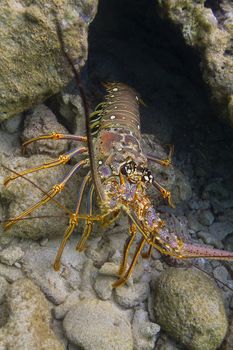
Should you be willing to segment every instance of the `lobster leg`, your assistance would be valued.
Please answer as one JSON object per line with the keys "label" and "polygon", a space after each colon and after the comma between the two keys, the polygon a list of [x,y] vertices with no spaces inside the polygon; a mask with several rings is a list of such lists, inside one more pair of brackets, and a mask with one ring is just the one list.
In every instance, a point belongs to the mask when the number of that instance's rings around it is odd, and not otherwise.
{"label": "lobster leg", "polygon": [[[89,220],[86,220],[86,222],[84,230],[81,238],[76,247],[76,250],[80,252],[84,250],[85,246],[85,244],[90,235],[92,231],[93,225],[93,221]],[[93,197],[94,189],[94,185],[92,184],[89,190],[87,200],[87,205],[86,210],[87,214],[91,217],[92,215]]]}
{"label": "lobster leg", "polygon": [[52,189],[46,193],[39,202],[36,203],[19,215],[14,218],[10,219],[8,223],[4,226],[4,230],[7,230],[16,223],[17,223],[17,221],[22,219],[30,214],[38,208],[45,204],[49,201],[64,189],[66,183],[72,175],[85,165],[86,165],[88,160],[87,159],[81,161],[74,166],[71,170],[65,177],[61,183],[54,185]]}
{"label": "lobster leg", "polygon": [[172,158],[174,151],[174,147],[173,145],[169,145],[169,153],[167,158],[165,159],[156,158],[156,157],[149,155],[147,155],[147,159],[151,161],[155,162],[161,165],[166,167],[170,165],[171,163]]}
{"label": "lobster leg", "polygon": [[62,155],[58,158],[53,160],[37,166],[33,168],[27,169],[23,171],[16,174],[11,175],[4,180],[4,185],[6,186],[12,181],[21,176],[42,170],[50,168],[63,164],[63,165],[67,163],[73,156],[82,154],[83,153],[87,152],[87,148],[86,147],[82,147],[70,151]]}
{"label": "lobster leg", "polygon": [[128,280],[132,273],[136,263],[146,241],[144,238],[142,238],[137,248],[131,263],[130,266],[124,276],[123,276],[119,279],[112,285],[114,289],[115,288],[118,287],[124,284]]}
{"label": "lobster leg", "polygon": [[46,135],[42,135],[35,138],[33,138],[23,143],[22,147],[25,148],[30,144],[36,141],[41,140],[47,139],[48,140],[60,140],[65,139],[70,140],[83,142],[87,142],[87,137],[85,136],[80,136],[67,134],[57,133],[53,133]]}
{"label": "lobster leg", "polygon": [[66,231],[65,232],[63,239],[61,243],[54,262],[54,270],[57,271],[60,269],[60,261],[63,251],[68,240],[77,225],[78,225],[79,213],[80,208],[84,192],[85,189],[87,184],[90,179],[90,173],[88,173],[84,178],[80,187],[78,195],[78,199],[76,208],[75,213],[73,213],[70,217],[69,225]]}
{"label": "lobster leg", "polygon": [[155,240],[155,236],[153,236],[152,241],[152,243],[150,244],[148,249],[147,252],[143,253],[142,251],[141,255],[143,259],[147,259],[151,256],[153,245]]}
{"label": "lobster leg", "polygon": [[126,241],[125,243],[123,255],[123,258],[119,268],[119,275],[122,275],[125,271],[127,264],[128,256],[130,248],[136,236],[136,228],[135,224],[132,223],[131,219],[129,219],[130,223],[129,231],[130,235]]}

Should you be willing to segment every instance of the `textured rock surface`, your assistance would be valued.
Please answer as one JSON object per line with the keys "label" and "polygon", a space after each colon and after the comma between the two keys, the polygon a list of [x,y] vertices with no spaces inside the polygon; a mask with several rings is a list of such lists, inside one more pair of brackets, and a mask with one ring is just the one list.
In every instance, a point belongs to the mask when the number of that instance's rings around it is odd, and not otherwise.
{"label": "textured rock surface", "polygon": [[3,328],[0,329],[0,345],[1,349],[18,350],[34,349],[35,350],[46,350],[50,349],[57,350],[63,350],[63,347],[58,340],[50,328],[50,323],[51,317],[48,303],[39,288],[31,281],[27,279],[22,279],[12,284],[8,299],[9,319]]}
{"label": "textured rock surface", "polygon": [[68,82],[71,75],[69,69],[65,69],[66,64],[60,50],[60,44],[57,38],[55,22],[54,20],[56,14],[62,26],[64,40],[72,55],[80,67],[84,64],[87,57],[87,34],[88,26],[95,14],[97,6],[97,1],[93,0],[89,0],[84,2],[79,0],[71,2],[63,1],[56,2],[43,0],[35,2],[22,0],[18,1],[2,0],[0,6],[0,20],[1,24],[0,39],[0,74],[1,78],[0,87],[0,120],[3,120],[29,108],[36,103],[41,101],[55,93]]}
{"label": "textured rock surface", "polygon": [[[22,136],[22,141],[24,142],[37,137],[41,135],[51,134],[52,132],[68,134],[68,130],[57,121],[56,117],[49,108],[42,104],[35,107],[34,110],[28,113],[24,121],[24,130]],[[27,146],[25,150],[26,154],[30,155],[35,154],[44,154],[54,156],[52,157],[58,156],[68,150],[69,144],[68,140],[59,140],[58,142],[55,140],[41,140],[31,144]]]}
{"label": "textured rock surface", "polygon": [[170,268],[161,274],[156,283],[154,311],[155,313],[156,322],[173,337],[191,350],[215,350],[221,343],[226,333],[227,327],[227,320],[222,300],[218,291],[211,280],[202,273],[198,271],[190,269],[180,269]]}
{"label": "textured rock surface", "polygon": [[150,322],[147,311],[138,309],[140,310],[136,310],[133,319],[132,327],[134,342],[134,350],[153,350],[156,338],[157,337],[160,330],[160,326],[154,323]]}
{"label": "textured rock surface", "polygon": [[204,79],[211,89],[213,97],[219,107],[219,112],[222,118],[228,118],[229,122],[233,125],[233,49],[232,43],[233,29],[233,5],[231,0],[212,1],[201,1],[197,2],[193,0],[159,0],[158,2],[162,13],[174,23],[179,25],[186,43],[198,49],[201,55],[203,74]]}
{"label": "textured rock surface", "polygon": [[117,308],[107,301],[83,300],[77,304],[73,309],[69,311],[65,317],[63,325],[67,336],[70,341],[86,350],[133,350],[133,343],[130,324],[123,312],[119,311]]}

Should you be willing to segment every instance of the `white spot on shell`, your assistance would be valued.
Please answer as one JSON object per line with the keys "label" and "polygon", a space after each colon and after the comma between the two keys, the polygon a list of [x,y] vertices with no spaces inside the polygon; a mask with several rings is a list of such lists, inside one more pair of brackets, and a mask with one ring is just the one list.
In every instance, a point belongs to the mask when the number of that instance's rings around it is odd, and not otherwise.
{"label": "white spot on shell", "polygon": [[117,106],[115,106],[114,109],[117,109]]}
{"label": "white spot on shell", "polygon": [[111,121],[112,120],[116,118],[116,117],[117,116],[113,115],[111,116],[110,117]]}
{"label": "white spot on shell", "polygon": [[98,162],[99,165],[103,164],[103,163],[100,159]]}
{"label": "white spot on shell", "polygon": [[137,102],[139,99],[137,95],[136,98]]}
{"label": "white spot on shell", "polygon": [[113,95],[109,96],[112,98],[115,96]]}
{"label": "white spot on shell", "polygon": [[112,92],[113,91],[114,92],[118,91],[118,88],[113,88]]}
{"label": "white spot on shell", "polygon": [[138,127],[138,130],[140,130],[140,125],[136,126]]}

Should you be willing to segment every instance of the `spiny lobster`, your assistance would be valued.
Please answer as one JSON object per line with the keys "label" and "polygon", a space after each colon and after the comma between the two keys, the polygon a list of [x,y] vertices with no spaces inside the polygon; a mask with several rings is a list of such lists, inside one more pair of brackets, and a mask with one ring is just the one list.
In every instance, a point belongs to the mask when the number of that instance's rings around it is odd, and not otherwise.
{"label": "spiny lobster", "polygon": [[[87,146],[75,148],[57,159],[19,173],[15,172],[5,180],[5,185],[19,177],[23,177],[27,174],[43,169],[54,167],[66,163],[73,157],[77,155],[85,155],[84,159],[75,164],[70,171],[60,183],[55,185],[50,191],[45,193],[41,200],[16,217],[9,219],[4,228],[8,229],[16,223],[29,215],[38,208],[54,198],[57,194],[63,190],[67,182],[73,174],[86,167],[90,169],[84,178],[80,187],[76,209],[73,213],[70,213],[69,225],[66,230],[54,263],[54,269],[59,270],[61,256],[67,241],[81,219],[85,219],[85,228],[77,247],[77,251],[82,251],[96,221],[107,224],[116,220],[120,212],[125,212],[129,220],[129,237],[125,243],[122,261],[119,270],[120,278],[114,283],[113,287],[121,286],[128,280],[140,255],[144,257],[150,255],[153,247],[163,254],[181,259],[202,257],[212,259],[233,260],[233,253],[207,247],[207,246],[183,242],[175,233],[170,233],[165,224],[160,218],[147,194],[147,186],[152,184],[168,202],[172,207],[171,194],[157,182],[148,167],[148,160],[156,162],[162,166],[168,166],[171,162],[173,147],[171,147],[167,159],[160,159],[146,155],[143,151],[140,125],[139,106],[141,99],[134,89],[122,83],[105,83],[107,93],[103,102],[98,105],[88,119],[87,103],[80,83],[79,76],[72,61],[64,48],[64,44],[58,26],[58,32],[63,52],[70,64],[76,77],[84,103],[86,118],[87,136],[80,136],[55,133],[34,138],[24,143],[24,147],[35,141],[47,139],[59,140],[66,139],[85,142]],[[141,234],[141,239],[137,247],[128,269],[127,264],[130,248],[136,236],[138,230]],[[85,189],[89,186],[87,201],[87,214],[80,214],[80,207]],[[101,213],[93,216],[93,198],[95,192]],[[145,244],[149,245],[147,252],[143,254],[142,250]]]}

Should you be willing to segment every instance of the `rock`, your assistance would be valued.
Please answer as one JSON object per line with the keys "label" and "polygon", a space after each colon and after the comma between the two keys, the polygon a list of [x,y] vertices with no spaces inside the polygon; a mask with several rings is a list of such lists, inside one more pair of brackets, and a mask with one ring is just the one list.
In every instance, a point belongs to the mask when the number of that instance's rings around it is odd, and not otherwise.
{"label": "rock", "polygon": [[231,316],[231,319],[228,329],[226,337],[223,344],[222,345],[220,349],[221,350],[232,350],[233,338],[233,319]]}
{"label": "rock", "polygon": [[[27,141],[33,138],[35,138],[41,135],[51,134],[53,132],[69,134],[66,128],[59,123],[58,122],[53,112],[45,105],[42,104],[35,107],[33,111],[27,114],[24,123],[24,129],[22,137],[23,142]],[[66,140],[42,140],[33,143],[27,146],[25,150],[26,154],[32,155],[33,154],[45,154],[50,156],[57,157],[68,150],[69,142]]]}
{"label": "rock", "polygon": [[159,4],[162,15],[170,19],[174,24],[178,25],[187,44],[197,49],[200,54],[202,68],[204,81],[209,85],[212,95],[221,111],[221,117],[228,120],[232,125],[233,121],[233,96],[233,88],[232,84],[233,76],[233,65],[231,40],[233,33],[233,21],[232,16],[233,6],[231,1],[224,1],[220,3],[218,7],[214,6],[214,2],[210,2],[207,9],[206,2],[196,2],[192,0],[159,0]]}
{"label": "rock", "polygon": [[66,314],[63,324],[66,335],[70,341],[85,350],[133,350],[133,342],[130,324],[123,312],[118,309],[112,304],[107,301],[88,300],[84,300],[79,302],[76,306]]}
{"label": "rock", "polygon": [[69,294],[65,301],[61,304],[55,307],[54,310],[54,315],[57,320],[63,319],[68,311],[76,307],[76,304],[78,304],[80,300],[80,292],[81,291],[77,290]]}
{"label": "rock", "polygon": [[112,284],[114,283],[115,279],[114,277],[106,276],[97,276],[96,280],[95,281],[94,288],[97,294],[101,300],[107,300],[111,298],[113,289]]}
{"label": "rock", "polygon": [[129,286],[128,285],[124,285],[120,287],[115,289],[115,294],[117,303],[122,306],[126,308],[131,308],[136,306],[145,301],[148,296],[149,290],[149,284],[145,282],[140,282],[142,283],[135,283]]}
{"label": "rock", "polygon": [[11,266],[7,266],[3,264],[0,264],[0,276],[4,277],[7,281],[11,283],[17,281],[17,280],[22,278],[23,276],[23,275],[22,271],[15,267]]}
{"label": "rock", "polygon": [[155,350],[181,350],[181,347],[177,344],[169,337],[168,337],[166,333],[162,333],[157,342],[156,341],[156,345]]}
{"label": "rock", "polygon": [[1,305],[3,301],[7,291],[9,284],[5,278],[0,276],[0,303]]}
{"label": "rock", "polygon": [[0,7],[1,18],[0,49],[0,77],[1,75],[0,100],[1,120],[17,114],[29,108],[33,105],[45,99],[59,91],[69,80],[71,76],[71,69],[67,67],[67,63],[61,51],[56,28],[55,20],[58,18],[63,34],[65,45],[69,49],[69,53],[75,62],[78,62],[78,68],[83,66],[87,57],[87,36],[88,26],[94,17],[97,9],[97,1],[93,0],[89,0],[84,3],[78,0],[74,5],[63,0],[55,4],[51,1],[41,1],[36,3],[32,1],[26,3],[22,0],[17,1],[17,4],[9,0],[2,0]]}
{"label": "rock", "polygon": [[153,350],[156,339],[160,330],[160,326],[154,323],[150,322],[147,312],[141,309],[137,310],[136,309],[133,319],[132,329],[133,333],[134,345],[134,349],[137,350]]}
{"label": "rock", "polygon": [[1,349],[18,350],[34,349],[35,350],[45,350],[49,349],[58,350],[63,350],[63,347],[50,328],[51,317],[48,303],[41,291],[33,282],[28,279],[22,279],[12,284],[8,299],[9,318],[5,326],[0,329],[0,345]]}
{"label": "rock", "polygon": [[213,222],[214,220],[214,216],[210,210],[204,210],[199,212],[198,217],[199,222],[203,225],[210,226]]}
{"label": "rock", "polygon": [[[70,287],[65,277],[70,275],[69,272],[71,268],[66,261],[72,261],[74,255],[75,253],[80,265],[81,269],[83,262],[83,257],[75,252],[73,245],[66,250],[66,258],[62,262],[62,266],[60,271],[54,271],[53,266],[53,262],[56,255],[57,250],[59,243],[59,239],[56,240],[51,240],[49,245],[46,247],[41,247],[38,243],[31,244],[31,249],[28,249],[25,255],[24,260],[23,270],[41,289],[49,300],[53,302],[56,306],[57,305],[64,303],[69,294]],[[78,270],[76,272],[77,277],[80,278]]]}
{"label": "rock", "polygon": [[105,300],[107,300],[111,298],[113,289],[112,285],[116,279],[118,275],[119,266],[116,264],[112,262],[105,262],[98,271],[98,275],[97,276],[94,284],[94,288],[100,299]]}
{"label": "rock", "polygon": [[23,120],[23,114],[19,114],[12,118],[4,120],[1,124],[1,129],[6,132],[12,134],[19,132],[21,124]]}
{"label": "rock", "polygon": [[227,281],[230,276],[229,275],[228,271],[224,266],[220,265],[221,266],[217,266],[213,271],[213,274],[216,279],[224,283],[225,284],[227,284]]}
{"label": "rock", "polygon": [[222,240],[229,234],[233,233],[233,222],[214,222],[209,228],[211,234],[215,239]]}
{"label": "rock", "polygon": [[214,237],[208,232],[204,231],[200,231],[198,232],[197,233],[197,237],[202,239],[204,243],[208,245],[212,245],[216,248],[221,249],[225,248],[224,247],[221,241]]}
{"label": "rock", "polygon": [[226,333],[227,327],[227,320],[222,299],[221,298],[219,292],[212,281],[204,274],[199,271],[191,269],[183,269],[169,268],[159,276],[155,289],[154,306],[155,319],[157,323],[171,336],[190,350],[216,350],[221,343]]}
{"label": "rock", "polygon": [[11,266],[23,258],[24,254],[24,253],[20,247],[14,246],[9,246],[1,251],[0,254],[0,262],[7,265]]}

